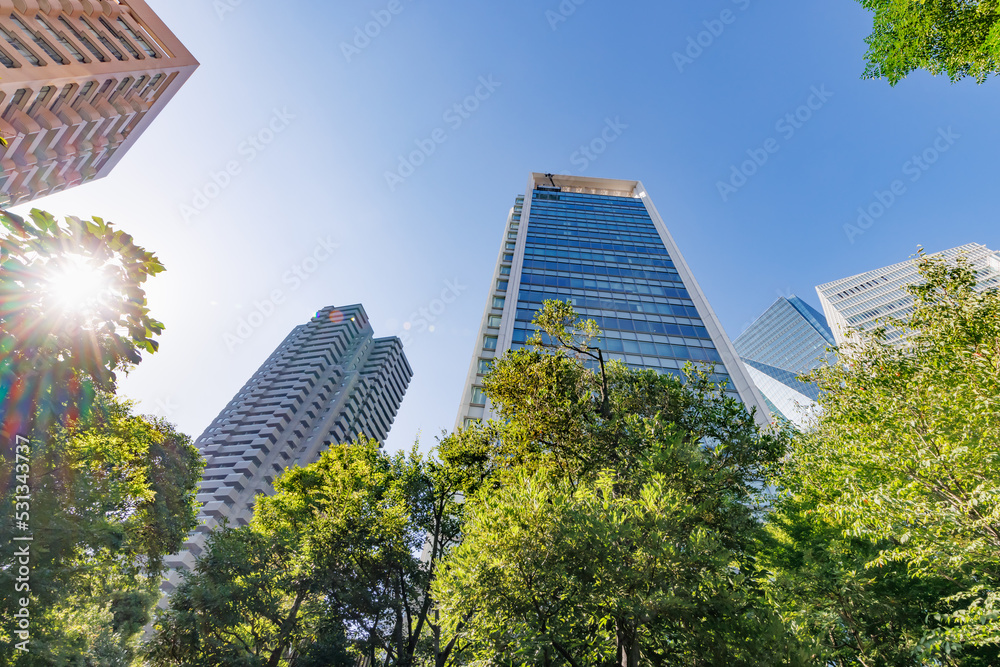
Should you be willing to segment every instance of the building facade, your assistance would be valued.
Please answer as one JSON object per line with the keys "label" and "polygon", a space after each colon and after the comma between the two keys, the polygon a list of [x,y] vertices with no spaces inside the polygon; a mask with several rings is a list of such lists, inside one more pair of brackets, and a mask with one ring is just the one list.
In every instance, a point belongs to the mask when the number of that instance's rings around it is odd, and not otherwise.
{"label": "building facade", "polygon": [[143,0],[7,0],[0,15],[0,134],[9,144],[0,150],[0,199],[8,206],[27,202],[107,175],[199,65],[195,59]]}
{"label": "building facade", "polygon": [[456,428],[493,416],[481,383],[494,359],[508,350],[522,348],[533,333],[532,321],[545,300],[570,301],[580,316],[595,320],[604,333],[600,345],[610,357],[637,368],[649,368],[677,375],[688,361],[711,364],[716,381],[727,381],[729,392],[757,410],[764,421],[768,411],[641,182],[538,174],[531,174],[525,195],[518,196],[508,218],[462,398]]}
{"label": "building facade", "polygon": [[323,308],[309,323],[296,327],[245,385],[196,442],[207,462],[197,500],[202,503],[201,522],[181,553],[167,561],[174,571],[163,589],[170,592],[178,581],[177,570],[190,568],[201,553],[208,534],[225,519],[232,526],[246,525],[252,517],[256,495],[273,493],[273,480],[289,467],[311,465],[332,444],[349,443],[361,434],[381,442],[386,438],[413,374],[398,338],[376,338],[362,305]]}
{"label": "building facade", "polygon": [[[847,331],[851,329],[869,333],[883,323],[887,317],[903,319],[913,311],[913,299],[906,291],[906,287],[920,280],[917,261],[911,260],[818,286],[816,290],[832,332],[838,345],[843,345],[847,340]],[[969,244],[931,255],[951,262],[963,255],[979,275],[979,289],[1000,288],[1000,254],[980,244]],[[890,327],[887,331],[888,341],[901,344],[906,338],[906,331]]]}
{"label": "building facade", "polygon": [[818,386],[800,379],[823,363],[835,360],[835,355],[828,350],[836,345],[834,338],[827,325],[825,317],[800,298],[793,296],[789,298],[780,298],[747,328],[733,343],[751,377],[773,413],[792,422],[801,428],[807,425],[819,395]]}

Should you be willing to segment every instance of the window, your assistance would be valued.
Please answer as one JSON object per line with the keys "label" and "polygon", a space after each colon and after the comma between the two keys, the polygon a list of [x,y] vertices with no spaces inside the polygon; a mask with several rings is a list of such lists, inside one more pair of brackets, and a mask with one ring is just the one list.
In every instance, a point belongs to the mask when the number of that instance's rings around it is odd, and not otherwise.
{"label": "window", "polygon": [[508,287],[508,281],[506,280],[498,280],[497,285],[497,290],[500,291],[506,291]]}
{"label": "window", "polygon": [[488,319],[488,326],[492,328],[499,328],[501,324],[501,316],[497,315],[490,315]]}
{"label": "window", "polygon": [[511,242],[507,242],[509,243],[506,243],[506,249],[512,251],[516,248],[516,244]]}
{"label": "window", "polygon": [[66,61],[55,51],[53,47],[49,44],[36,33],[32,32],[26,24],[15,14],[11,14],[11,18],[15,24],[45,52],[53,62],[60,64],[66,64]]}
{"label": "window", "polygon": [[89,81],[82,87],[77,99],[86,101],[90,93],[93,89],[96,84],[92,81]]}
{"label": "window", "polygon": [[489,373],[492,369],[492,361],[488,359],[479,359],[478,364],[478,373],[482,375]]}
{"label": "window", "polygon": [[150,57],[157,58],[159,56],[146,40],[136,34],[130,26],[120,17],[116,20],[122,28],[138,43],[141,45],[144,50]]}
{"label": "window", "polygon": [[142,91],[141,95],[144,99],[151,90],[155,90],[157,86],[163,77],[163,74],[156,74],[151,80],[147,87]]}
{"label": "window", "polygon": [[484,336],[483,348],[486,350],[496,350],[498,343],[498,336]]}
{"label": "window", "polygon": [[101,34],[97,32],[92,25],[87,22],[84,18],[80,17],[80,21],[84,27],[86,33],[87,31],[96,38],[106,49],[113,54],[115,58],[121,61],[125,61],[125,56],[117,49]]}
{"label": "window", "polygon": [[477,405],[486,405],[486,395],[484,390],[480,387],[473,387],[472,392],[472,404]]}
{"label": "window", "polygon": [[109,59],[97,49],[92,42],[82,35],[64,18],[60,16],[59,22],[65,26],[92,54],[99,62],[105,62]]}
{"label": "window", "polygon": [[475,425],[480,421],[472,418],[465,418],[463,424],[463,429],[469,429]]}
{"label": "window", "polygon": [[132,55],[136,59],[140,59],[140,56],[137,50],[120,34],[106,21],[102,16],[99,20],[109,33],[115,36],[119,41]]}
{"label": "window", "polygon": [[50,108],[54,111],[60,103],[66,103],[66,102],[74,91],[76,87],[74,84],[69,84],[64,86],[55,101]]}
{"label": "window", "polygon": [[500,309],[504,308],[505,302],[505,297],[493,297],[493,308],[500,308]]}
{"label": "window", "polygon": [[500,275],[510,275],[511,271],[511,267],[507,265],[504,265],[500,267]]}
{"label": "window", "polygon": [[516,240],[518,235],[519,234],[515,231],[510,231],[512,232],[508,232],[508,239]]}
{"label": "window", "polygon": [[37,66],[41,64],[40,60],[31,52],[10,32],[5,29],[0,28],[6,41],[24,58],[31,64]]}
{"label": "window", "polygon": [[513,255],[511,254],[504,254],[503,257],[503,261],[505,261],[509,262],[513,261]]}
{"label": "window", "polygon": [[29,107],[27,112],[29,116],[34,114],[40,107],[44,107],[47,103],[49,98],[54,90],[52,86],[43,86],[30,107]]}

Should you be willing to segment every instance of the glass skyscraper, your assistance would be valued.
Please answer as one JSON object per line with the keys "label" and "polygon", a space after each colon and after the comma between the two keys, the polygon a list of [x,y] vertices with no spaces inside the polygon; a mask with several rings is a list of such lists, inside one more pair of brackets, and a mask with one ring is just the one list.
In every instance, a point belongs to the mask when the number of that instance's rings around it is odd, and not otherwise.
{"label": "glass skyscraper", "polygon": [[715,381],[728,383],[728,392],[758,410],[761,420],[766,420],[767,410],[641,182],[533,174],[528,182],[527,195],[518,197],[509,215],[463,395],[457,427],[491,416],[481,382],[493,359],[507,350],[521,348],[533,332],[532,320],[546,299],[569,301],[581,317],[595,320],[604,332],[600,345],[611,357],[637,368],[649,368],[677,375],[688,361],[711,364]]}
{"label": "glass skyscraper", "polygon": [[826,361],[832,361],[836,356],[827,349],[835,346],[835,340],[826,323],[825,317],[798,297],[780,298],[758,318],[734,341],[734,345],[754,382],[773,413],[785,418],[801,427],[806,425],[808,416],[819,397],[818,386],[798,379]]}

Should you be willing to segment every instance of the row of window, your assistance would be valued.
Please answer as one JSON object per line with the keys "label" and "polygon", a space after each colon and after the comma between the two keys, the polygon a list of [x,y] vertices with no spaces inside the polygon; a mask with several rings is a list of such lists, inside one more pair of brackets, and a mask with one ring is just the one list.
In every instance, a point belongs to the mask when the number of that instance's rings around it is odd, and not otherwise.
{"label": "row of window", "polygon": [[[605,195],[592,195],[580,193],[561,192],[557,194],[553,193],[546,193],[535,191],[533,199],[533,205],[550,206],[589,206],[596,210],[619,210],[627,212],[638,209],[645,210],[644,204],[640,200],[622,197],[612,197]],[[559,202],[559,204],[553,204],[549,202]]]}
{"label": "row of window", "polygon": [[669,269],[675,268],[671,259],[662,255],[639,254],[631,255],[620,255],[574,250],[559,249],[541,244],[537,244],[525,249],[525,257],[531,257],[549,259],[565,259],[580,260],[592,264],[623,265],[631,265],[661,267]]}
{"label": "row of window", "polygon": [[576,231],[563,228],[544,227],[532,225],[532,238],[537,240],[557,238],[586,239],[593,241],[604,241],[622,243],[631,243],[640,246],[647,245],[651,247],[662,247],[662,242],[659,238],[641,234],[629,234],[612,231],[599,232],[589,231],[584,234]]}
{"label": "row of window", "polygon": [[[568,300],[574,305],[582,308],[644,313],[655,313],[668,316],[675,315],[671,306],[693,306],[691,299],[687,296],[676,298],[657,297],[632,293],[616,293],[577,289],[565,290],[526,288],[522,286],[519,295],[519,302],[533,302],[540,304],[547,300],[557,299]],[[518,307],[529,308],[532,305],[522,305]]]}
{"label": "row of window", "polygon": [[[606,250],[616,252],[640,255],[644,254],[651,255],[668,255],[665,247],[660,244],[656,246],[652,245],[645,246],[631,245],[616,243],[606,243],[595,241],[589,241],[578,238],[573,239],[553,238],[534,236],[528,236],[528,247],[545,246],[553,246],[557,248],[571,248],[597,250]],[[513,244],[508,244],[509,249],[513,251]]]}
{"label": "row of window", "polygon": [[116,98],[131,91],[138,91],[139,98],[148,99],[150,93],[156,90],[166,76],[161,73],[151,77],[144,75],[137,78],[125,76],[112,91],[114,79],[106,79],[98,89],[97,81],[89,81],[83,84],[66,84],[56,96],[54,86],[43,86],[28,106],[27,103],[30,98],[28,89],[18,89],[11,97],[10,101],[4,110],[3,115],[7,116],[11,109],[16,107],[24,111],[30,116],[34,114],[41,108],[46,107],[56,112],[58,105],[68,103],[69,99],[76,94],[71,106],[78,109],[80,103],[94,104],[99,97],[106,97],[109,103],[113,103]]}
{"label": "row of window", "polygon": [[677,287],[647,284],[642,282],[624,280],[618,281],[598,280],[547,275],[541,275],[537,273],[522,273],[521,284],[539,287],[555,287],[569,289],[590,289],[611,292],[621,292],[672,298],[687,298],[688,294],[680,282],[676,283]]}
{"label": "row of window", "polygon": [[525,259],[523,266],[526,269],[538,269],[553,272],[629,278],[635,278],[647,281],[657,281],[677,283],[682,283],[679,274],[676,270],[652,270],[641,268],[632,268],[615,264],[611,265],[602,265],[575,263],[568,261],[545,261],[537,259]]}
{"label": "row of window", "polygon": [[[39,14],[34,17],[34,21],[40,29],[36,29],[15,13],[9,17],[21,33],[16,33],[8,27],[0,26],[0,34],[10,47],[32,66],[46,66],[42,54],[55,64],[68,64],[66,59],[52,46],[57,43],[79,63],[97,62],[108,62],[111,56],[120,61],[129,60],[129,55],[134,59],[139,60],[145,57],[160,58],[160,54],[152,47],[151,42],[141,35],[120,15],[113,24],[105,17],[99,17],[98,21],[103,28],[120,43],[123,49],[119,48],[87,18],[79,17],[75,26],[66,16],[60,16],[55,23]],[[0,61],[7,69],[21,66],[0,47]],[[20,36],[22,32],[40,51],[33,51]],[[138,48],[145,52],[145,56],[140,53]],[[89,52],[88,56],[79,48]],[[101,50],[98,44],[106,50]]]}
{"label": "row of window", "polygon": [[566,229],[572,229],[583,232],[605,231],[609,229],[620,230],[624,233],[649,234],[654,233],[656,229],[648,215],[627,219],[609,220],[602,216],[582,216],[578,214],[550,210],[546,211],[533,212],[532,223],[546,224],[555,227]]}

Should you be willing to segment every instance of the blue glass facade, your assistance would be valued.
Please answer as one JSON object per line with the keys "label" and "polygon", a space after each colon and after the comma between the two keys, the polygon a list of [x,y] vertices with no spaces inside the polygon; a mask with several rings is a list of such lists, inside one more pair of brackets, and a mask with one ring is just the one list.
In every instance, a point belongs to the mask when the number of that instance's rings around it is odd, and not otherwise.
{"label": "blue glass facade", "polygon": [[833,361],[835,355],[827,350],[835,345],[834,337],[827,325],[825,317],[798,297],[780,298],[733,342],[735,347],[772,411],[799,425],[805,425],[803,409],[810,410],[819,397],[819,390],[815,385],[798,379],[828,361]]}
{"label": "blue glass facade", "polygon": [[728,393],[757,411],[758,422],[766,423],[769,410],[710,307],[641,181],[532,173],[524,195],[518,196],[508,214],[456,421],[457,429],[495,416],[482,386],[493,361],[508,350],[524,347],[535,332],[533,320],[547,299],[569,302],[581,317],[594,320],[604,333],[595,344],[605,350],[607,358],[621,361],[630,366],[679,376],[688,362],[707,368],[715,382],[726,385]]}
{"label": "blue glass facade", "polygon": [[570,301],[580,316],[595,320],[605,334],[600,345],[612,357],[632,366],[678,374],[687,362],[713,362],[716,382],[730,381],[721,357],[641,197],[613,196],[538,189],[533,190],[516,306],[512,348],[522,347],[534,331],[532,320],[546,299]]}

